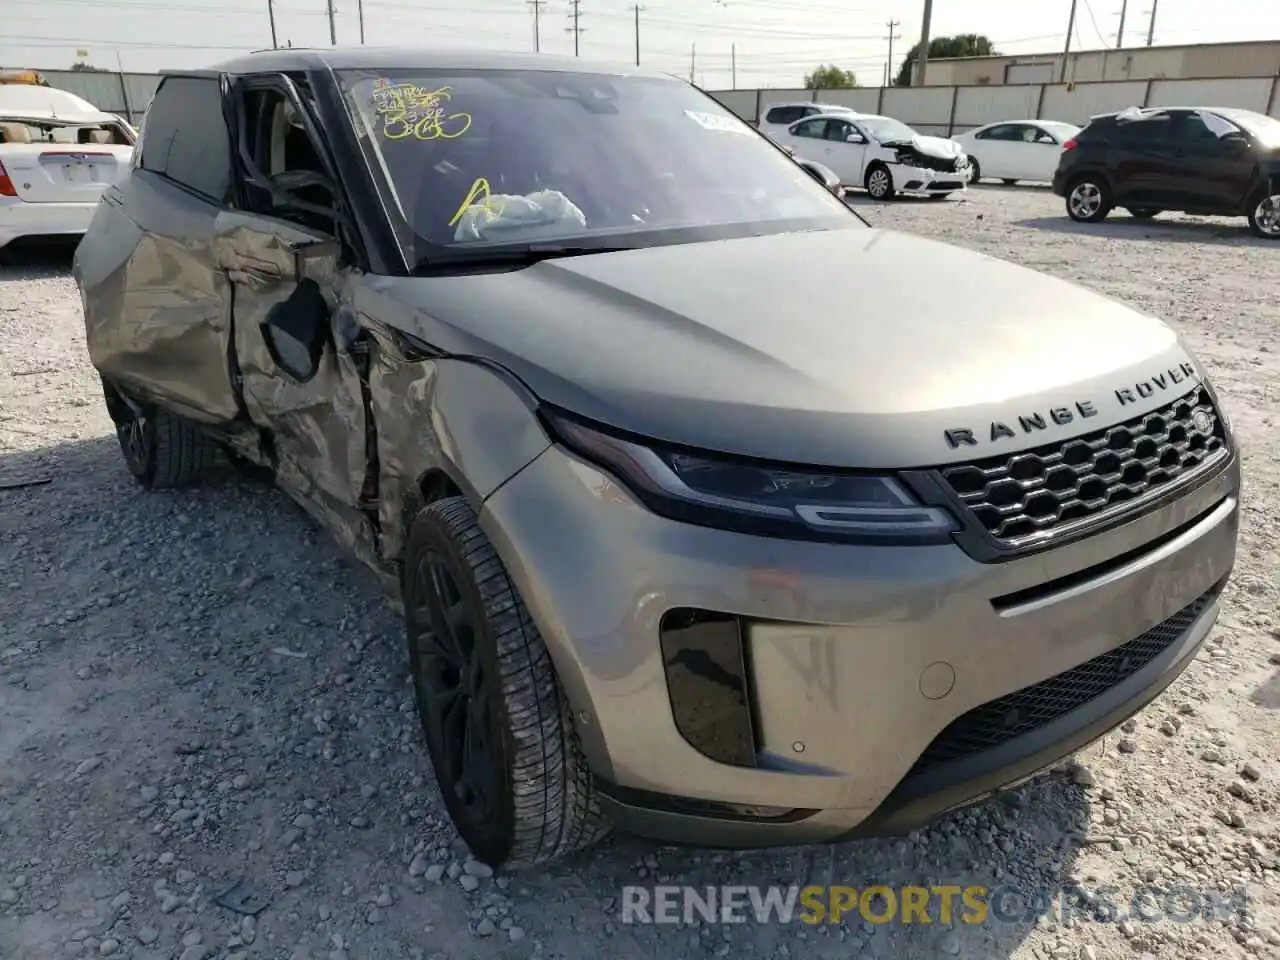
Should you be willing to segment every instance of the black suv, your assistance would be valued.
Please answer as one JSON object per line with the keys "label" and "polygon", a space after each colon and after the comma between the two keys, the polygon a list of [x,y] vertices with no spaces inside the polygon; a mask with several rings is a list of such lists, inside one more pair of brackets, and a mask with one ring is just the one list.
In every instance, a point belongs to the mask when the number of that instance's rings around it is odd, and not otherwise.
{"label": "black suv", "polygon": [[1079,222],[1099,222],[1115,207],[1124,207],[1136,218],[1150,218],[1167,209],[1198,215],[1245,216],[1254,235],[1280,241],[1280,120],[1251,111],[1232,108],[1167,108],[1129,109],[1094,117],[1075,137],[1065,143],[1053,181],[1053,193],[1065,198],[1068,216]]}

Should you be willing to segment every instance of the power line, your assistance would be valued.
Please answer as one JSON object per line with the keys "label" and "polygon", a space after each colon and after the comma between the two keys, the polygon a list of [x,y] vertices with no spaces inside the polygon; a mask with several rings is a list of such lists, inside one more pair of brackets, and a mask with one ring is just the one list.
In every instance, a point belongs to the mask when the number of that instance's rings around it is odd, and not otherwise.
{"label": "power line", "polygon": [[640,66],[640,13],[646,9],[637,2],[633,3],[634,25],[634,33],[635,65]]}
{"label": "power line", "polygon": [[1083,0],[1086,12],[1093,27],[1095,33],[1098,37],[1101,44],[1104,48],[1108,46],[1108,41],[1098,25],[1097,21],[1092,10],[1089,0]]}
{"label": "power line", "polygon": [[540,52],[540,20],[541,10],[546,4],[547,0],[524,0],[531,7],[533,15],[533,25],[534,47],[535,52]]}
{"label": "power line", "polygon": [[884,86],[889,86],[892,80],[893,52],[894,39],[900,39],[901,35],[895,33],[896,28],[901,25],[901,21],[890,20],[887,24],[889,32],[887,37],[888,45],[888,54],[885,69]]}
{"label": "power line", "polygon": [[574,48],[574,55],[576,58],[579,54],[579,43],[580,35],[585,28],[580,27],[581,7],[582,0],[569,0],[569,4],[571,9],[570,18],[572,22],[572,27],[566,28],[566,32],[573,34]]}

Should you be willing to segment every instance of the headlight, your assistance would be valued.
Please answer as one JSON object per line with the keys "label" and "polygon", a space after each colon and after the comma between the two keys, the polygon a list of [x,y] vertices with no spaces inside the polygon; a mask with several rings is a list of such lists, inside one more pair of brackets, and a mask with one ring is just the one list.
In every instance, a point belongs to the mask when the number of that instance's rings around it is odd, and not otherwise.
{"label": "headlight", "polygon": [[958,526],[945,509],[920,504],[900,481],[893,476],[848,472],[829,472],[736,460],[724,455],[686,452],[654,443],[623,439],[546,410],[542,411],[555,437],[572,451],[612,473],[652,511],[672,519],[751,534],[795,539],[893,543],[943,543]]}

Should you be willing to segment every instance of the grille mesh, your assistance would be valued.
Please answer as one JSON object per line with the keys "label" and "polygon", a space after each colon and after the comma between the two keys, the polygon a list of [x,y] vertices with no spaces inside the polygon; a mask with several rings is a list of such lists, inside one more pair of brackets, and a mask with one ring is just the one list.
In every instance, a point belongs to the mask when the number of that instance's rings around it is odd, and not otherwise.
{"label": "grille mesh", "polygon": [[921,773],[936,766],[993,748],[1053,721],[1082,706],[1142,669],[1184,634],[1218,594],[1216,586],[1184,608],[1138,637],[1095,658],[1039,683],[976,707],[953,721],[929,746],[910,771],[909,776]]}
{"label": "grille mesh", "polygon": [[1187,395],[1159,409],[1116,425],[1056,444],[941,469],[941,476],[989,534],[1000,543],[1009,544],[1033,535],[1052,531],[1062,524],[1083,520],[1177,483],[1182,476],[1226,453],[1225,431],[1205,388],[1197,387]]}

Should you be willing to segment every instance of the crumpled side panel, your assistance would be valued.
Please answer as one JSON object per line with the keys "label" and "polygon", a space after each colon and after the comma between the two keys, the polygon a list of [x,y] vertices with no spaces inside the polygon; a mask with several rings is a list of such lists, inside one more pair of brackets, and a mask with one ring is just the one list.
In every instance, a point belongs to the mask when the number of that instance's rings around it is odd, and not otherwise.
{"label": "crumpled side panel", "polygon": [[238,414],[226,360],[230,333],[229,288],[223,275],[212,269],[212,217],[205,211],[180,211],[155,229],[141,229],[121,213],[103,205],[98,216],[105,222],[95,228],[93,240],[78,257],[76,269],[84,300],[87,344],[92,363],[106,378],[140,387],[155,398],[173,405],[194,419],[209,423],[231,422]]}
{"label": "crumpled side panel", "polygon": [[407,536],[407,516],[421,501],[421,481],[426,474],[442,469],[478,509],[488,496],[546,449],[550,442],[538,422],[530,400],[508,376],[482,363],[464,358],[407,360],[377,326],[370,328],[374,341],[370,378],[370,398],[376,426],[379,467],[379,517],[384,559],[399,558]]}
{"label": "crumpled side panel", "polygon": [[357,506],[364,482],[366,430],[359,374],[350,356],[326,349],[319,371],[312,380],[302,384],[275,375],[258,326],[272,305],[288,296],[283,289],[277,294],[255,300],[252,311],[238,314],[241,324],[237,326],[237,348],[240,360],[246,406],[253,421],[271,430],[275,437],[275,449],[280,463],[291,463],[298,472],[308,475],[313,485],[328,496],[349,507]]}
{"label": "crumpled side panel", "polygon": [[407,362],[399,358],[399,350],[377,326],[369,328],[373,338],[372,361],[370,367],[370,392],[377,435],[377,453],[379,461],[379,524],[382,535],[381,555],[390,558],[398,557],[403,549],[407,534],[404,514],[417,489],[420,478],[431,469],[442,465],[443,459],[437,430],[443,426],[433,421],[432,410],[438,366],[436,362]]}

